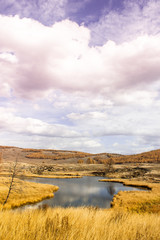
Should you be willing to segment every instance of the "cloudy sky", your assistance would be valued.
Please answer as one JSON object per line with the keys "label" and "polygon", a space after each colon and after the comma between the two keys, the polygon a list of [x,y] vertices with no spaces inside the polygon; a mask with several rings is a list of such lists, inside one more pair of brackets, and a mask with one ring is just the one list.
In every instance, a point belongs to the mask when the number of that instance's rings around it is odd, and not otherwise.
{"label": "cloudy sky", "polygon": [[160,9],[160,1],[155,0],[20,0],[0,0],[0,145],[6,145],[24,147],[76,150],[95,153],[104,152],[110,152],[126,154],[141,152],[160,148]]}

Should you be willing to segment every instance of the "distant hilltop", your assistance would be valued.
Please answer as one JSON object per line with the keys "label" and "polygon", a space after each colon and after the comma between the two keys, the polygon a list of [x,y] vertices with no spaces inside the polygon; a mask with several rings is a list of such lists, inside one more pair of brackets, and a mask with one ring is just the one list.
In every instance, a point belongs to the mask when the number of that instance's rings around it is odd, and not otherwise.
{"label": "distant hilltop", "polygon": [[104,153],[94,154],[86,153],[78,151],[60,150],[48,149],[39,149],[25,148],[21,148],[9,146],[0,146],[0,161],[8,162],[9,161],[14,161],[17,156],[20,162],[29,163],[33,163],[37,164],[42,163],[48,164],[55,163],[71,163],[75,164],[76,163],[81,164],[79,163],[90,164],[104,164],[108,163],[108,162],[117,164],[128,163],[160,163],[160,149],[142,153],[138,154],[129,155],[125,155],[110,153]]}

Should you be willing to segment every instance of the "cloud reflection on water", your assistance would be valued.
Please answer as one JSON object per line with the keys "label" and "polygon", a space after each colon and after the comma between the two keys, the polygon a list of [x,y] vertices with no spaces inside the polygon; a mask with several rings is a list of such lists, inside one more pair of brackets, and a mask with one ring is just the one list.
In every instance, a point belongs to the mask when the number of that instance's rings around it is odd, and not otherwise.
{"label": "cloud reflection on water", "polygon": [[60,206],[64,207],[73,206],[75,207],[80,206],[94,206],[104,208],[109,208],[110,206],[110,202],[111,202],[114,195],[115,194],[122,190],[134,190],[137,188],[123,186],[123,185],[119,183],[105,182],[99,182],[97,181],[101,178],[99,177],[82,177],[84,178],[72,179],[47,179],[39,178],[34,180],[34,181],[42,183],[51,184],[59,186],[59,189],[55,194],[54,198],[45,200],[40,203],[43,204],[47,204],[52,207],[56,206]]}

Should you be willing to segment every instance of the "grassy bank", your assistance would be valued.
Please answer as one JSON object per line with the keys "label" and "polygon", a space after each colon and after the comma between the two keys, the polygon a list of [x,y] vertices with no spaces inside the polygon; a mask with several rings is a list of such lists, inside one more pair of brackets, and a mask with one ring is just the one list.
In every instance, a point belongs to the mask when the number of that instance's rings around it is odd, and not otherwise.
{"label": "grassy bank", "polygon": [[147,214],[141,215],[133,213],[124,212],[112,210],[106,210],[87,208],[68,208],[66,209],[58,208],[53,209],[24,211],[22,212],[18,211],[10,211],[0,212],[0,239],[7,240],[55,240],[125,240],[137,240],[141,239],[146,240],[159,240],[160,232],[160,216],[155,214]]}
{"label": "grassy bank", "polygon": [[[49,175],[44,175],[32,174],[28,174],[24,173],[26,174],[21,175],[23,174],[17,174],[18,179],[19,178],[28,178],[26,177],[31,178],[54,178],[52,179],[61,178],[67,178],[65,179],[70,178],[82,178],[82,174],[80,177],[80,175],[68,174],[69,173],[65,174],[66,173],[62,174],[56,173],[57,174],[52,175],[48,174]],[[2,173],[1,172],[0,177],[9,177],[9,173]]]}
{"label": "grassy bank", "polygon": [[57,191],[58,189],[58,187],[56,186],[44,184],[35,183],[23,181],[15,178],[14,181],[13,188],[11,192],[10,197],[4,207],[3,204],[8,192],[8,188],[10,183],[10,179],[7,177],[1,177],[0,180],[0,209],[8,209],[17,207],[30,203],[35,203],[41,201],[46,198],[49,198],[54,196],[53,192]]}
{"label": "grassy bank", "polygon": [[25,175],[23,176],[28,177],[32,177],[37,178],[35,177],[46,178],[81,178],[82,176],[80,173],[76,172],[55,172],[53,173],[41,174],[25,173]]}
{"label": "grassy bank", "polygon": [[160,184],[143,182],[139,181],[134,181],[118,179],[105,179],[99,181],[116,182],[122,183],[127,186],[144,187],[149,190],[147,191],[121,191],[116,195],[114,197],[112,203],[112,207],[114,207],[114,209],[122,209],[134,212],[142,213],[146,212],[151,213],[160,213]]}
{"label": "grassy bank", "polygon": [[40,175],[32,174],[34,175],[29,174],[31,175],[25,175],[25,177],[34,178],[48,178],[59,179],[63,179],[78,178],[82,178],[82,176],[77,176],[79,175],[75,176],[77,175],[64,175],[66,174],[62,175]]}

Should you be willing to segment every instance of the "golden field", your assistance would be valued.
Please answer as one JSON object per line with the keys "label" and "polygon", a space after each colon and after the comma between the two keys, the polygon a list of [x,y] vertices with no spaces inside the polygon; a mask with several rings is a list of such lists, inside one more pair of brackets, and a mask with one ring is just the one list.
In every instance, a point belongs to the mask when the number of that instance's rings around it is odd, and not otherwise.
{"label": "golden field", "polygon": [[3,203],[7,195],[9,187],[10,181],[11,180],[7,177],[1,177],[0,180],[0,209],[9,209],[17,207],[30,203],[35,203],[41,201],[46,198],[49,198],[54,196],[53,192],[57,191],[58,189],[58,187],[56,186],[44,184],[35,183],[23,181],[16,178],[14,180],[13,188],[10,195],[8,200],[6,204],[3,207]]}
{"label": "golden field", "polygon": [[23,212],[19,210],[13,211],[0,211],[0,239],[3,240],[70,240],[160,240],[160,216],[155,214],[146,214],[142,215],[138,214],[112,210],[105,210],[90,208],[66,208],[68,209],[59,208],[49,209],[42,210],[27,210]]}
{"label": "golden field", "polygon": [[114,197],[112,203],[112,207],[115,209],[121,209],[134,212],[143,213],[147,213],[145,212],[152,213],[160,213],[160,184],[154,183],[149,183],[141,181],[136,181],[117,179],[105,179],[103,180],[99,180],[105,182],[105,181],[110,182],[117,182],[122,183],[127,186],[143,187],[149,190],[145,191],[121,191],[116,195]]}

